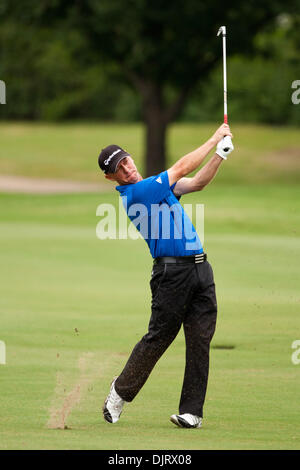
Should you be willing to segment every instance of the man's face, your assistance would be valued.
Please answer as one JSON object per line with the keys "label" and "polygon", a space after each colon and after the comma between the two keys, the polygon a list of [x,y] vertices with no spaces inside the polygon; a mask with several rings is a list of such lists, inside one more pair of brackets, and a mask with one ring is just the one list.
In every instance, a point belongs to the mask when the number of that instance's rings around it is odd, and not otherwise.
{"label": "man's face", "polygon": [[141,176],[138,172],[133,160],[131,157],[125,157],[118,163],[117,169],[115,173],[110,173],[105,175],[106,178],[115,181],[120,185],[134,184],[142,180]]}

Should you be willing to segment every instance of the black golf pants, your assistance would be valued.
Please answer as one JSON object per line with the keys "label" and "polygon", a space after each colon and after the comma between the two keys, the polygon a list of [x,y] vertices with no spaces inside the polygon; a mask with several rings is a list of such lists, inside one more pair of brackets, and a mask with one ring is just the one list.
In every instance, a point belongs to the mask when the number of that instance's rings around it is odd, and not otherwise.
{"label": "black golf pants", "polygon": [[175,338],[183,323],[186,345],[186,358],[185,371],[179,408],[179,414],[188,413],[202,417],[208,378],[209,364],[209,348],[215,329],[217,313],[217,306],[213,271],[209,263],[207,261],[197,264],[154,264],[150,283],[152,294],[152,313],[147,334],[136,344],[122,372],[115,382],[115,388],[118,394],[126,401],[131,402],[144,384],[156,363]]}

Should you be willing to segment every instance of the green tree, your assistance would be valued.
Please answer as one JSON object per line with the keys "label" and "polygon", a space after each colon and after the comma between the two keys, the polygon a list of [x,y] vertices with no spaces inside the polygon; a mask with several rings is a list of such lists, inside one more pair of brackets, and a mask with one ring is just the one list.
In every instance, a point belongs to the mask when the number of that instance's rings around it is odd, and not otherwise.
{"label": "green tree", "polygon": [[225,6],[220,1],[188,0],[154,0],[150,2],[146,0],[58,0],[43,2],[35,0],[26,0],[20,3],[16,0],[2,0],[2,15],[13,17],[20,24],[29,23],[39,28],[49,26],[65,35],[74,30],[84,39],[86,55],[77,59],[84,65],[112,64],[111,73],[128,82],[140,94],[143,116],[146,126],[146,174],[155,174],[165,168],[165,138],[168,124],[179,116],[190,93],[199,82],[204,83],[212,69],[221,57],[221,40],[215,36],[219,26],[225,24],[228,29],[228,54],[250,54],[254,49],[253,39],[258,31],[275,20],[280,13],[299,10],[299,0],[286,0],[283,6],[281,0],[266,0],[260,3],[254,0],[243,2],[233,0]]}
{"label": "green tree", "polygon": [[[255,56],[249,57],[241,54],[237,54],[229,58],[227,66],[228,70],[229,82],[228,96],[229,100],[229,115],[231,123],[236,122],[251,122],[273,124],[300,124],[300,107],[292,105],[291,98],[292,91],[291,86],[293,81],[300,78],[299,48],[300,34],[300,15],[292,15],[280,15],[273,24],[265,28],[254,37],[255,49]],[[204,84],[200,82],[195,88],[189,99],[181,118],[187,121],[195,120],[205,122],[218,120],[221,114],[222,100],[222,94],[214,92],[220,87],[220,77],[222,73],[222,64],[218,63]]]}

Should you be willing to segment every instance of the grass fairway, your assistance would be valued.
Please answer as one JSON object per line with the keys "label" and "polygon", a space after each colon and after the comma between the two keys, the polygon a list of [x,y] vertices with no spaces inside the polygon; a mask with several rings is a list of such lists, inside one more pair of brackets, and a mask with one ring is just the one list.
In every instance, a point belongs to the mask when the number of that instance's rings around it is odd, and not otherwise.
{"label": "grass fairway", "polygon": [[[182,331],[158,363],[145,386],[132,404],[127,405],[119,422],[115,426],[104,422],[100,410],[112,377],[120,372],[133,346],[145,332],[150,314],[150,288],[151,259],[143,240],[97,240],[95,232],[97,222],[96,207],[103,202],[118,203],[117,194],[35,195],[0,194],[1,215],[0,228],[1,263],[0,280],[0,339],[6,343],[7,365],[0,365],[1,398],[0,419],[0,449],[299,449],[299,403],[300,365],[294,365],[291,360],[293,340],[299,339],[300,188],[296,185],[294,172],[284,173],[285,184],[276,184],[278,174],[269,184],[228,184],[238,172],[233,163],[226,162],[227,177],[217,179],[203,192],[184,197],[183,202],[203,202],[205,206],[205,250],[214,269],[219,307],[217,329],[212,343],[210,376],[204,413],[204,424],[201,430],[178,429],[169,422],[169,416],[177,410],[184,370],[184,339]],[[29,143],[26,156],[31,159]],[[243,137],[245,145],[248,141],[246,132]]]}
{"label": "grass fairway", "polygon": [[[18,175],[42,178],[58,178],[82,181],[103,182],[104,178],[98,170],[97,159],[100,150],[108,144],[115,143],[122,146],[132,154],[139,168],[143,169],[143,155],[144,133],[143,127],[138,124],[125,125],[111,124],[59,124],[0,123],[1,146],[0,153],[0,171],[2,175]],[[226,184],[247,183],[298,183],[300,176],[300,148],[299,129],[290,127],[242,125],[233,124],[232,129],[234,136],[235,151],[232,165],[226,165],[218,177],[218,183]],[[175,124],[169,127],[167,137],[168,165],[200,145],[211,136],[217,127],[216,123],[198,125],[194,124]]]}

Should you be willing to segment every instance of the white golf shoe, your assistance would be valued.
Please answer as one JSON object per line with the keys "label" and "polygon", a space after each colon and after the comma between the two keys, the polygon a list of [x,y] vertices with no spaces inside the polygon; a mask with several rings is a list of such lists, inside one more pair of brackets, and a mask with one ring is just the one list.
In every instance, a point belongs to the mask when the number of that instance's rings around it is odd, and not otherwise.
{"label": "white golf shoe", "polygon": [[117,378],[115,378],[111,384],[110,392],[105,400],[103,408],[103,416],[106,421],[110,423],[115,423],[119,420],[125,401],[118,394],[115,389],[114,385]]}
{"label": "white golf shoe", "polygon": [[188,413],[184,413],[186,414],[177,415],[175,414],[170,417],[171,422],[175,424],[180,427],[187,428],[200,428],[202,425],[202,418]]}

